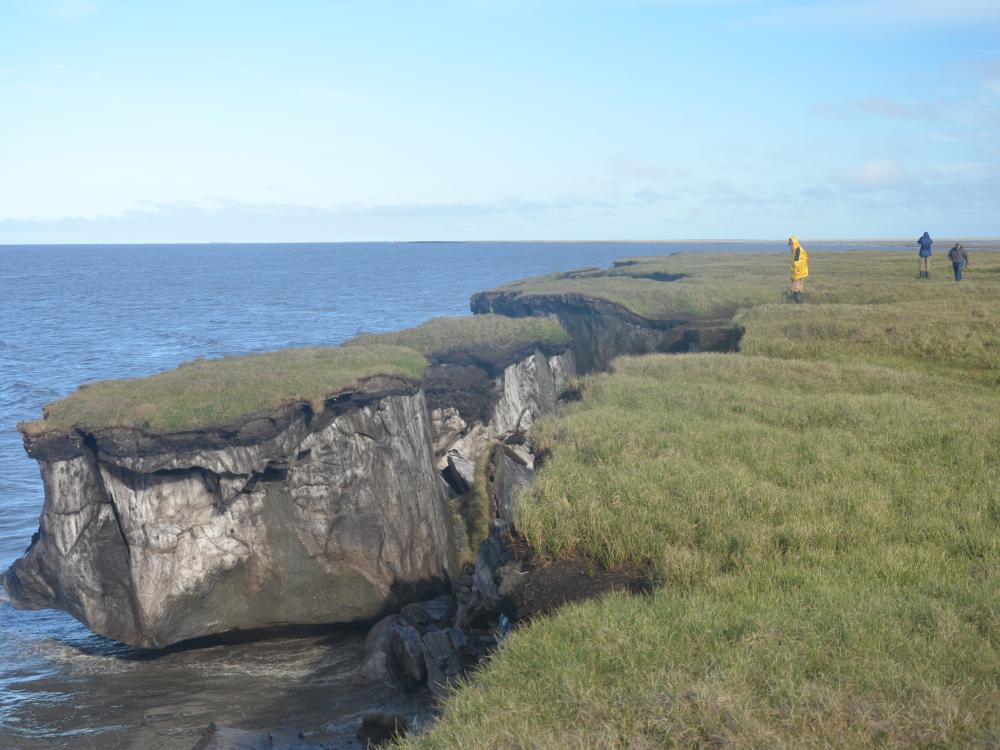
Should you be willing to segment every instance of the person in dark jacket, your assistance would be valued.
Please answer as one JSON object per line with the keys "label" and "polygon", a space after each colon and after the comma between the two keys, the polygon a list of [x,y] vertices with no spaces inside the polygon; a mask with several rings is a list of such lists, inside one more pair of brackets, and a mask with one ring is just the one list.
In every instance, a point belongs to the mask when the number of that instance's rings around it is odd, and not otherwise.
{"label": "person in dark jacket", "polygon": [[929,278],[929,258],[932,253],[932,247],[933,241],[926,230],[917,242],[919,248],[919,271],[918,278]]}
{"label": "person in dark jacket", "polygon": [[963,270],[968,264],[968,255],[962,244],[957,243],[948,251],[948,257],[952,264],[954,272],[955,281],[961,281],[963,276]]}

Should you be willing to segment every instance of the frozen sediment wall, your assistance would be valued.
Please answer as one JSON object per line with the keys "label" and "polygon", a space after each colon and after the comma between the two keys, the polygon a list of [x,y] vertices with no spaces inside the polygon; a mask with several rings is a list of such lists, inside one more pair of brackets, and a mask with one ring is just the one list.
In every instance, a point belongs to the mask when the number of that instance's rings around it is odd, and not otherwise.
{"label": "frozen sediment wall", "polygon": [[660,352],[713,351],[734,351],[738,346],[742,331],[727,319],[646,319],[615,303],[580,295],[564,294],[522,296],[517,292],[500,289],[481,292],[472,296],[470,306],[474,314],[497,314],[515,317],[554,315],[570,337],[575,365],[580,374],[606,371],[615,357]]}
{"label": "frozen sediment wall", "polygon": [[51,435],[25,442],[28,453],[38,460],[46,491],[40,526],[27,553],[6,572],[3,582],[15,607],[64,609],[100,634],[137,646],[161,647],[191,638],[238,629],[368,620],[444,586],[452,572],[451,515],[433,459],[430,423],[420,383],[397,382],[377,390],[340,395],[315,414],[305,403],[249,419],[229,429],[156,437],[129,430]]}
{"label": "frozen sediment wall", "polygon": [[[156,436],[132,429],[48,433],[24,439],[27,451],[39,464],[46,494],[39,527],[27,552],[4,574],[3,583],[15,607],[64,609],[97,633],[133,645],[156,648],[220,632],[309,624],[367,621],[446,588],[455,573],[454,518],[441,474],[455,450],[472,462],[489,439],[529,427],[537,417],[554,409],[559,392],[574,372],[572,354],[530,350],[500,367],[485,364],[443,365],[421,382],[383,379],[329,399],[320,413],[303,403],[242,419],[237,425]],[[436,408],[428,410],[428,390]]]}

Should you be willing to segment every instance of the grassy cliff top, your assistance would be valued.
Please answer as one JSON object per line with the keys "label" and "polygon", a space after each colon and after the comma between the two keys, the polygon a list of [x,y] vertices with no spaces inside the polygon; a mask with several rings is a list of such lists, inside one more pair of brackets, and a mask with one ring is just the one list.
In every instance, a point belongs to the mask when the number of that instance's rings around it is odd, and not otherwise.
{"label": "grassy cliff top", "polygon": [[615,374],[589,377],[582,400],[568,415],[542,424],[535,440],[550,456],[519,505],[519,527],[534,548],[557,559],[572,554],[605,562],[649,564],[659,589],[650,597],[619,597],[578,605],[517,630],[485,669],[447,702],[441,723],[415,747],[625,748],[717,745],[731,747],[987,746],[1000,728],[1000,500],[1000,402],[994,389],[915,372],[863,365],[731,355],[656,355],[619,360]]}
{"label": "grassy cliff top", "polygon": [[347,348],[302,348],[211,360],[201,359],[183,364],[176,369],[144,378],[102,381],[84,385],[65,398],[46,406],[44,419],[20,425],[25,434],[34,435],[80,428],[89,431],[113,427],[138,428],[151,433],[172,433],[228,425],[243,417],[277,408],[290,403],[309,401],[319,410],[328,396],[363,386],[362,380],[380,375],[416,379],[422,376],[426,368],[425,357],[412,349],[384,344]]}
{"label": "grassy cliff top", "polygon": [[392,333],[359,336],[347,342],[345,346],[363,346],[377,343],[409,347],[428,357],[462,351],[487,360],[502,360],[505,356],[535,345],[561,347],[568,344],[569,337],[554,317],[511,318],[499,315],[485,315],[435,318],[419,326]]}
{"label": "grassy cliff top", "polygon": [[[604,271],[553,274],[521,280],[490,290],[528,303],[532,298],[577,296],[609,302],[649,320],[729,317],[739,310],[770,303],[783,303],[790,279],[790,257],[788,253],[691,253],[626,259]],[[916,280],[916,253],[880,251],[809,253],[810,275],[805,284],[810,301],[861,304],[878,304],[935,299],[950,280],[950,264],[936,256],[931,280]],[[996,283],[1000,267],[1000,256],[993,252],[974,252],[969,280]]]}
{"label": "grassy cliff top", "polygon": [[[616,360],[614,372],[584,378],[582,401],[536,426],[534,441],[548,457],[518,505],[519,529],[542,556],[647,566],[658,588],[650,597],[619,595],[570,607],[515,630],[486,667],[447,700],[440,723],[407,747],[651,748],[656,747],[987,747],[1000,732],[1000,542],[1000,254],[978,252],[966,280],[957,285],[935,255],[930,280],[917,279],[915,253],[847,253],[812,259],[805,305],[755,304],[737,319],[746,329],[739,354],[654,355]],[[654,268],[672,274],[713,262],[707,256],[675,256],[612,269],[617,274]],[[784,286],[788,280],[745,276],[749,296],[771,294],[749,283]],[[732,273],[755,256],[721,258]],[[661,284],[674,290],[690,279]]]}

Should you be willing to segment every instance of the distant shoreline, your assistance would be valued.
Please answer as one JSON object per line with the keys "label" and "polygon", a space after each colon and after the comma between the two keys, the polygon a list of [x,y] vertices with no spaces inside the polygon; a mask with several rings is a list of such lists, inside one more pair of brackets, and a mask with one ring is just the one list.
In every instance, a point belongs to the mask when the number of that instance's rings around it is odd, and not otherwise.
{"label": "distant shoreline", "polygon": [[[643,246],[648,245],[707,245],[720,244],[771,245],[785,242],[786,238],[768,239],[680,239],[658,240],[654,239],[632,240],[601,239],[597,240],[495,240],[489,239],[467,240],[374,240],[260,241],[247,242],[233,241],[177,242],[88,242],[54,243],[35,242],[23,243],[0,243],[0,248],[53,247],[134,247],[265,246],[280,246],[299,247],[341,245],[553,245],[598,245],[607,244]],[[870,243],[916,243],[916,238],[803,238],[803,244],[839,244],[862,245]],[[935,240],[937,246],[958,241],[964,243],[1000,243],[1000,237],[942,237]]]}

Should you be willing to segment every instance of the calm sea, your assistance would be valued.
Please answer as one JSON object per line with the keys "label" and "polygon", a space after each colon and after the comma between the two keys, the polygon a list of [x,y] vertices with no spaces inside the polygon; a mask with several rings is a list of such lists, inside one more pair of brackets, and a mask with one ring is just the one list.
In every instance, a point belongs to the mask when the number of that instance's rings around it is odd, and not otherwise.
{"label": "calm sea", "polygon": [[[196,357],[215,357],[287,347],[335,344],[359,332],[382,332],[415,325],[435,316],[466,314],[471,293],[520,277],[589,266],[606,266],[619,257],[687,250],[782,250],[783,243],[646,244],[422,243],[275,245],[0,246],[0,568],[4,569],[23,552],[36,528],[44,494],[36,464],[25,456],[15,423],[39,417],[42,405],[62,397],[84,382],[152,374]],[[208,722],[265,729],[290,723],[348,738],[367,703],[417,710],[407,699],[386,690],[360,690],[350,682],[362,652],[363,633],[339,630],[249,644],[220,644],[159,654],[144,653],[98,638],[62,612],[15,612],[0,589],[0,748],[70,747],[190,748]],[[813,243],[810,250],[870,248],[873,243]],[[880,247],[903,247],[902,243],[880,243]]]}

